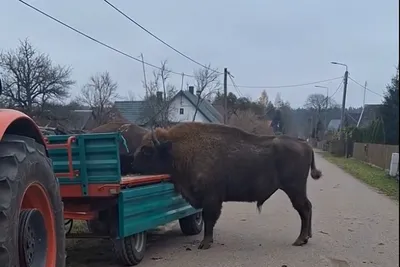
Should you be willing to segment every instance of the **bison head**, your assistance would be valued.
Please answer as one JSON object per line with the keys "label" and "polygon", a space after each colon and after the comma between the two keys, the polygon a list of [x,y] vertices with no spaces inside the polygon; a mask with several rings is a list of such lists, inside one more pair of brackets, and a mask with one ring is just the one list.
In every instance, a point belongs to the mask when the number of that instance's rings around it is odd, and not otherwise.
{"label": "bison head", "polygon": [[146,134],[143,138],[142,142],[135,152],[134,157],[133,165],[134,169],[143,174],[168,174],[171,172],[172,162],[171,150],[172,148],[172,142],[167,140],[159,141],[153,129],[152,129],[151,133]]}

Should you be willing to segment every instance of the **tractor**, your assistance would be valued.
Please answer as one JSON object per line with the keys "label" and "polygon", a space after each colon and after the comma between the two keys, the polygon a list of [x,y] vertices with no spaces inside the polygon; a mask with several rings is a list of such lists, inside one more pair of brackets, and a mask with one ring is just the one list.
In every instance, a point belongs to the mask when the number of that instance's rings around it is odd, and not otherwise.
{"label": "tractor", "polygon": [[[62,135],[44,136],[34,121],[22,112],[10,109],[0,109],[0,267],[64,267],[66,263],[65,239],[69,237],[75,238],[96,237],[111,239],[117,260],[124,266],[138,265],[143,258],[146,246],[146,235],[147,231],[178,219],[183,233],[187,235],[199,234],[202,230],[203,222],[200,210],[196,210],[181,197],[175,190],[167,175],[144,176],[140,175],[121,176],[119,153],[120,133]],[[75,220],[86,220],[92,231],[86,235],[72,234],[65,229],[65,221],[71,222]],[[0,80],[0,96],[2,88]]]}

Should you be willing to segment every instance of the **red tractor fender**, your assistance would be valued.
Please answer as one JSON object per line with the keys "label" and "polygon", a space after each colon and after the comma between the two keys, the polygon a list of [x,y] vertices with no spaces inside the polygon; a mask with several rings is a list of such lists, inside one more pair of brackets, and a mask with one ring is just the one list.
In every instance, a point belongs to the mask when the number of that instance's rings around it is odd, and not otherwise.
{"label": "red tractor fender", "polygon": [[5,134],[12,134],[24,136],[32,138],[36,140],[40,144],[46,147],[46,143],[44,137],[41,132],[37,125],[30,117],[23,113],[19,111],[10,109],[0,109],[0,142]]}

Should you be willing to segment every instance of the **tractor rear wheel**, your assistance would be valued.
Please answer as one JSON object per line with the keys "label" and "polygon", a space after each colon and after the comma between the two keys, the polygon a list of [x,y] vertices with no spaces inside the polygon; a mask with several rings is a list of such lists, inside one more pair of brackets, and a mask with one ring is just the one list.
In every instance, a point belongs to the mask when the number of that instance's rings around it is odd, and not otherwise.
{"label": "tractor rear wheel", "polygon": [[30,138],[14,135],[5,135],[0,142],[0,266],[9,267],[17,266],[22,267],[28,266],[33,267],[65,267],[65,241],[63,208],[59,188],[59,181],[55,178],[50,160],[46,156],[44,147]]}

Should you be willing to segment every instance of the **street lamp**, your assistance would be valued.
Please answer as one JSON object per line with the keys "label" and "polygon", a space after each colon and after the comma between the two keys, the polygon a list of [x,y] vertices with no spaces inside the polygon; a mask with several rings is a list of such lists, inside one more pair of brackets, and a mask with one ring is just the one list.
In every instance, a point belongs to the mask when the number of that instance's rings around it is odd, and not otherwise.
{"label": "street lamp", "polygon": [[345,66],[346,68],[346,73],[348,70],[348,66],[346,64],[333,61],[332,60],[331,64]]}
{"label": "street lamp", "polygon": [[331,64],[345,66],[346,70],[344,74],[344,78],[343,83],[344,83],[343,96],[342,103],[341,114],[340,131],[342,131],[344,125],[345,111],[345,106],[347,89],[348,79],[348,67],[346,64],[333,61],[332,60]]}

